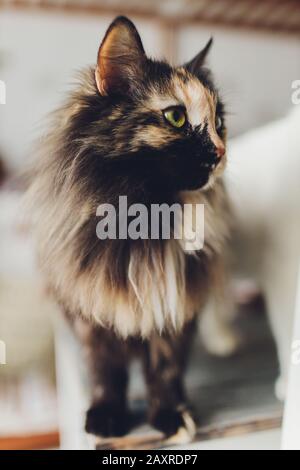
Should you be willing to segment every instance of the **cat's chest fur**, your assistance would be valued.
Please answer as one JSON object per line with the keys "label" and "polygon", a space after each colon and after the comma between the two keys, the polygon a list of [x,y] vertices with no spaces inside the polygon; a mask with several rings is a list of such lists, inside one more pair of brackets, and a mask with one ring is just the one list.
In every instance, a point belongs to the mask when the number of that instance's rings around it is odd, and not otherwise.
{"label": "cat's chest fur", "polygon": [[[64,251],[51,249],[51,269],[50,278],[57,294],[66,309],[71,312],[76,312],[106,327],[113,328],[120,336],[140,335],[147,338],[153,331],[180,330],[184,323],[200,311],[206,301],[209,290],[211,268],[223,247],[228,230],[226,221],[227,215],[224,205],[225,199],[221,182],[209,193],[198,191],[185,192],[180,195],[181,204],[204,204],[204,231],[205,235],[203,251],[185,251],[184,240],[167,239],[162,246],[149,240],[145,248],[131,251],[126,262],[121,254],[115,264],[125,269],[126,285],[121,283],[113,267],[111,256],[106,256],[105,251],[91,259],[87,269],[80,269],[79,264],[80,253],[75,251],[73,242],[64,246]],[[84,226],[88,212],[85,208],[77,226]]]}

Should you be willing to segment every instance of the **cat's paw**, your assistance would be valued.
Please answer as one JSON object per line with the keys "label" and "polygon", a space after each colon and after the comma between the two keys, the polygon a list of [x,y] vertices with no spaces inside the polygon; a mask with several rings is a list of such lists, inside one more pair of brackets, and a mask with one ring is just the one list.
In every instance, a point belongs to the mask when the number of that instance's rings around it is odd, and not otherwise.
{"label": "cat's paw", "polygon": [[101,402],[94,405],[87,411],[85,429],[87,433],[102,437],[116,437],[125,435],[128,431],[130,427],[130,416],[125,407],[113,402]]}
{"label": "cat's paw", "polygon": [[191,442],[194,438],[196,434],[196,426],[194,418],[188,409],[184,407],[170,408],[166,407],[162,407],[150,413],[150,423],[157,429],[164,433],[167,437],[170,444],[183,444]]}

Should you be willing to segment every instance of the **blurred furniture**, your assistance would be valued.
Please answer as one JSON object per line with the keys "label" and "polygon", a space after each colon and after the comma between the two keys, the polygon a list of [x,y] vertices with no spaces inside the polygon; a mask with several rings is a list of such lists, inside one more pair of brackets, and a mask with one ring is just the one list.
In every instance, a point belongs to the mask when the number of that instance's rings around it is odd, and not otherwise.
{"label": "blurred furniture", "polygon": [[1,377],[0,392],[0,450],[21,450],[47,448],[59,446],[59,436],[57,422],[57,409],[55,391],[54,386],[47,381],[41,373],[35,372],[26,373],[22,376],[11,378]]}
{"label": "blurred furniture", "polygon": [[19,183],[8,180],[1,186],[0,195],[0,339],[6,350],[6,360],[2,365],[0,357],[0,449],[21,449],[53,447],[59,445],[59,438],[57,422],[57,412],[56,393],[54,381],[53,338],[50,318],[56,310],[46,296],[35,266],[34,251],[23,215],[21,191],[11,189]]}
{"label": "blurred furniture", "polygon": [[124,14],[138,16],[150,19],[156,19],[173,27],[189,23],[200,23],[220,25],[228,27],[248,28],[268,31],[285,32],[300,34],[300,2],[296,0],[171,0],[126,0],[126,2],[118,0],[6,0],[4,4],[16,7],[37,8],[42,8],[50,10],[63,10],[67,12],[83,12],[97,14]]}
{"label": "blurred furniture", "polygon": [[291,352],[292,357],[291,364],[289,383],[283,427],[283,450],[300,450],[300,408],[299,404],[300,390],[300,268],[299,270],[299,276],[298,287],[297,302],[295,314],[295,318],[294,339]]}

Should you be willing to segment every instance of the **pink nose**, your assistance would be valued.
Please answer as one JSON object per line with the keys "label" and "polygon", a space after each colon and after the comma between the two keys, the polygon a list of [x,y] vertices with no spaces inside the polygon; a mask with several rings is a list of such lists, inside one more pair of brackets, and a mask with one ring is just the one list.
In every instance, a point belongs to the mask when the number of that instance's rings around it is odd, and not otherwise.
{"label": "pink nose", "polygon": [[220,145],[216,147],[216,154],[219,159],[221,159],[225,154],[225,147],[224,145]]}

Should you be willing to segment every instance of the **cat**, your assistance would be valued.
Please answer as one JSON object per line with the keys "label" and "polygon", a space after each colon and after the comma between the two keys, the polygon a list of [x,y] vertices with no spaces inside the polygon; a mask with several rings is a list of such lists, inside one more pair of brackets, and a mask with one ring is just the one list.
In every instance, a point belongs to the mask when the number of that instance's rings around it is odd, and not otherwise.
{"label": "cat", "polygon": [[[299,132],[300,116],[300,106],[296,106],[288,116],[232,140],[228,145],[228,169],[225,176],[225,182],[231,205],[235,236],[232,241],[232,276],[251,279],[265,298],[269,321],[276,343],[280,368],[280,374],[275,385],[275,394],[279,400],[285,400],[292,353],[292,336],[300,255],[299,242],[300,234],[299,211],[300,189],[299,183],[300,171],[300,136]],[[226,322],[227,313],[225,311],[219,315],[219,325],[210,331],[209,341],[213,345],[223,341],[219,331]]]}
{"label": "cat", "polygon": [[[137,355],[142,361],[148,390],[149,422],[167,436],[179,435],[186,440],[192,439],[196,431],[195,419],[187,401],[183,377],[195,328],[196,317],[210,294],[222,303],[223,285],[223,252],[229,232],[230,213],[222,178],[226,163],[226,132],[224,107],[209,70],[204,65],[212,40],[192,61],[176,68],[163,61],[152,60],[146,56],[140,37],[133,23],[125,17],[117,17],[109,27],[99,49],[96,66],[83,71],[78,86],[71,94],[63,107],[57,111],[34,168],[33,180],[27,196],[32,202],[33,225],[37,241],[40,264],[51,291],[63,309],[82,345],[90,372],[92,387],[92,400],[86,419],[86,432],[100,436],[123,435],[129,430],[130,420],[127,400],[128,364],[132,356]],[[101,203],[117,206],[119,195],[127,195],[128,204],[142,203],[148,207],[152,204],[205,204],[205,242],[202,251],[186,252],[179,240],[110,239],[100,240],[96,237],[97,208]]]}

